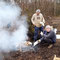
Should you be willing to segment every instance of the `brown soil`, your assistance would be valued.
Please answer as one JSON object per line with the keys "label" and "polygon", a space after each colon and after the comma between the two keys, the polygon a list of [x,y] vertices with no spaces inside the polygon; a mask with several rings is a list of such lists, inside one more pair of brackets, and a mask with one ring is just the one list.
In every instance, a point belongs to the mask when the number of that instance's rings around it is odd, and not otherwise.
{"label": "brown soil", "polygon": [[[60,40],[57,40],[57,42],[52,48],[48,49],[47,46],[42,46],[36,47],[36,50],[35,48],[36,51],[28,51],[26,52],[14,51],[7,53],[3,53],[4,57],[4,60],[53,60],[55,54],[58,56],[56,57],[60,57]],[[51,24],[49,25],[52,25],[56,28],[58,29],[58,33],[60,33],[60,18],[59,17],[57,18],[54,17],[51,21],[50,19]],[[38,49],[37,50],[37,48],[38,48]]]}
{"label": "brown soil", "polygon": [[55,54],[58,56],[56,57],[60,57],[60,42],[58,41],[52,48],[48,49],[47,46],[43,46],[37,47],[39,48],[35,51],[22,52],[18,51],[13,51],[9,53],[3,53],[4,55],[4,60],[53,60]]}

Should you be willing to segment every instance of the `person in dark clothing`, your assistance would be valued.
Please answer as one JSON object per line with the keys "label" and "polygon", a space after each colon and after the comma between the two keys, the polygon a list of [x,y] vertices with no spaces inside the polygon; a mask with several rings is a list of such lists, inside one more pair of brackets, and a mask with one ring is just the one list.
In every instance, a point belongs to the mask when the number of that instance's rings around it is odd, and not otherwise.
{"label": "person in dark clothing", "polygon": [[52,29],[51,31],[51,26],[49,25],[47,25],[45,29],[47,31],[44,31],[44,34],[41,34],[42,36],[41,40],[40,38],[41,42],[40,41],[41,44],[48,43],[50,46],[49,48],[53,45],[50,45],[51,44],[57,43],[56,42],[56,35],[54,31]]}

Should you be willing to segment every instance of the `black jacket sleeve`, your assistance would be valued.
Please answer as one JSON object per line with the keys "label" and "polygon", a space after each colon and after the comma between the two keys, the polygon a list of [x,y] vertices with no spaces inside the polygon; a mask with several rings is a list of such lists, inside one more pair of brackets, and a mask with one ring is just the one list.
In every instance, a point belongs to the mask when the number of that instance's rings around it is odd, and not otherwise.
{"label": "black jacket sleeve", "polygon": [[44,34],[44,37],[47,38],[52,38],[54,36],[54,32],[51,31],[48,35]]}

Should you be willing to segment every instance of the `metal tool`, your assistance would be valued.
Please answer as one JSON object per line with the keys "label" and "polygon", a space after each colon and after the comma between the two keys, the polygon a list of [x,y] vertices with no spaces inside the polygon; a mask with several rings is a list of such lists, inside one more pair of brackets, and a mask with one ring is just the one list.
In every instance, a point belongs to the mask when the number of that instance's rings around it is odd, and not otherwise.
{"label": "metal tool", "polygon": [[41,42],[40,38],[39,40],[38,40],[35,42],[34,42],[33,46],[35,46]]}

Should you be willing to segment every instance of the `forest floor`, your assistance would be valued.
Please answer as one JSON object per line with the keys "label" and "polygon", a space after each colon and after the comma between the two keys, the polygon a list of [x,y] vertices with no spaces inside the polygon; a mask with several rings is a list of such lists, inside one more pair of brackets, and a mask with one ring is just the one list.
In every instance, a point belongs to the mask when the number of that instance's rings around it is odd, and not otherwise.
{"label": "forest floor", "polygon": [[[28,51],[26,52],[14,51],[7,53],[3,53],[4,57],[4,60],[53,60],[55,54],[57,57],[60,57],[60,40],[57,40],[56,44],[51,48],[50,49],[46,46],[40,46],[36,48],[38,50],[34,51]],[[56,18],[55,16],[51,21],[51,23],[52,25],[57,27],[58,29],[58,34],[60,31],[60,17]]]}
{"label": "forest floor", "polygon": [[58,39],[56,43],[52,48],[49,49],[47,46],[40,46],[36,48],[39,48],[35,51],[22,52],[18,51],[13,51],[9,53],[5,53],[4,56],[4,60],[53,60],[55,54],[57,57],[60,57],[60,41]]}

